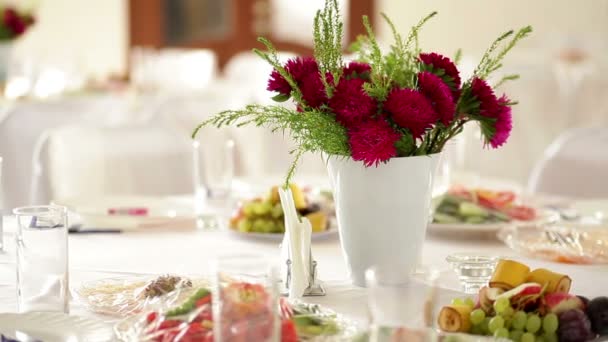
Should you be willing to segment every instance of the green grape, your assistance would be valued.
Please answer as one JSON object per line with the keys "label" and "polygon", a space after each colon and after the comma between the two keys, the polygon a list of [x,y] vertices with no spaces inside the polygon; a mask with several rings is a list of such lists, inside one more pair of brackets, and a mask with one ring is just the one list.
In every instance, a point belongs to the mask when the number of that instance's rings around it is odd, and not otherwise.
{"label": "green grape", "polygon": [[546,342],[545,338],[543,337],[545,336],[539,335],[541,336],[536,336],[535,338],[535,342]]}
{"label": "green grape", "polygon": [[285,231],[284,221],[281,220],[280,222],[277,222],[277,232],[282,233],[286,232]]}
{"label": "green grape", "polygon": [[490,333],[494,333],[499,329],[504,327],[504,319],[500,316],[494,316],[489,322],[488,328]]}
{"label": "green grape", "polygon": [[263,222],[263,232],[266,233],[272,233],[274,230],[274,223],[273,221],[268,219],[264,219]]}
{"label": "green grape", "polygon": [[490,317],[486,317],[482,323],[481,324],[482,330],[484,335],[486,335],[490,333],[489,328],[489,323],[491,319]]}
{"label": "green grape", "polygon": [[485,313],[483,310],[479,309],[474,309],[470,314],[470,318],[471,322],[473,325],[477,325],[483,322],[485,317]]}
{"label": "green grape", "polygon": [[253,211],[255,215],[262,216],[268,214],[269,214],[272,209],[272,205],[268,202],[257,202],[253,208]]}
{"label": "green grape", "polygon": [[550,333],[544,332],[546,333],[542,335],[543,337],[545,342],[558,342],[558,338],[556,333]]}
{"label": "green grape", "polygon": [[510,330],[512,326],[512,318],[505,318],[503,315],[504,321],[504,327]]}
{"label": "green grape", "polygon": [[545,333],[554,333],[556,332],[558,328],[559,322],[557,315],[553,313],[549,313],[543,318],[542,325],[543,329]]}
{"label": "green grape", "polygon": [[527,332],[521,336],[520,342],[535,342],[535,335],[531,333]]}
{"label": "green grape", "polygon": [[530,332],[530,333],[534,334],[540,330],[541,326],[541,321],[540,317],[536,314],[535,314],[528,317],[526,325],[526,331]]}
{"label": "green grape", "polygon": [[500,298],[494,302],[493,306],[496,312],[496,313],[501,314],[506,308],[510,306],[510,302],[508,298],[503,297],[501,298]]}
{"label": "green grape", "polygon": [[509,338],[513,341],[517,342],[521,340],[521,338],[524,333],[522,330],[511,330],[509,334]]}
{"label": "green grape", "polygon": [[249,217],[252,216],[253,216],[253,208],[255,203],[253,202],[249,202],[245,204],[244,204],[242,208],[243,212],[244,215]]}
{"label": "green grape", "polygon": [[[482,335],[486,334],[484,332],[483,325],[481,324],[476,324],[478,325],[473,325],[471,329],[470,333],[474,335]],[[483,320],[482,321],[483,323]]]}
{"label": "green grape", "polygon": [[502,316],[506,318],[507,317],[511,317],[514,313],[514,309],[510,306],[509,306],[505,308],[501,314]]}
{"label": "green grape", "polygon": [[520,330],[522,330],[525,328],[527,320],[527,316],[525,312],[521,311],[516,311],[518,312],[515,312],[512,318],[512,328]]}
{"label": "green grape", "polygon": [[253,223],[251,231],[256,232],[264,232],[265,224],[266,224],[264,219],[256,219],[252,221],[254,222]]}
{"label": "green grape", "polygon": [[282,207],[280,203],[276,203],[272,208],[271,213],[270,213],[273,218],[277,219],[283,216],[283,211]]}
{"label": "green grape", "polygon": [[246,218],[242,219],[238,222],[238,224],[237,229],[241,232],[248,232],[252,230],[252,225],[253,227],[252,221]]}
{"label": "green grape", "polygon": [[464,303],[463,299],[459,298],[454,298],[451,303],[453,305],[464,305]]}
{"label": "green grape", "polygon": [[475,306],[475,302],[474,301],[471,297],[468,297],[464,299],[464,304],[472,308]]}
{"label": "green grape", "polygon": [[497,329],[494,333],[493,336],[496,337],[508,338],[509,336],[509,332],[505,327]]}

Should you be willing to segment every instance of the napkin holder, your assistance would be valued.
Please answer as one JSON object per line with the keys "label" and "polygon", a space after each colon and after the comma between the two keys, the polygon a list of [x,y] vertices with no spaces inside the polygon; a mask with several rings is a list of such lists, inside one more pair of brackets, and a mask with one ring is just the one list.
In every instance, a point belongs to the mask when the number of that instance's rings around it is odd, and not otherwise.
{"label": "napkin holder", "polygon": [[[313,296],[325,296],[326,292],[325,290],[317,278],[317,262],[313,259],[311,251],[309,251],[310,268],[309,266],[310,273],[308,277],[308,285],[304,292],[303,297]],[[291,279],[291,260],[288,258],[285,262],[285,277],[283,281],[284,287],[282,293],[284,295],[288,295],[289,291],[289,286]]]}

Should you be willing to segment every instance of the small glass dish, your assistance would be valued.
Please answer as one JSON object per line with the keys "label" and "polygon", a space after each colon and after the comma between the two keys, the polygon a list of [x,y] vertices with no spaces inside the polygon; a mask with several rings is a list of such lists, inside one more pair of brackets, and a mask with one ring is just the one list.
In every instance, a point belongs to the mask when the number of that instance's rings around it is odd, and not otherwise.
{"label": "small glass dish", "polygon": [[487,285],[500,258],[501,257],[495,256],[480,255],[469,253],[456,253],[448,256],[446,260],[458,276],[462,291],[468,294],[474,294],[478,293],[479,289]]}

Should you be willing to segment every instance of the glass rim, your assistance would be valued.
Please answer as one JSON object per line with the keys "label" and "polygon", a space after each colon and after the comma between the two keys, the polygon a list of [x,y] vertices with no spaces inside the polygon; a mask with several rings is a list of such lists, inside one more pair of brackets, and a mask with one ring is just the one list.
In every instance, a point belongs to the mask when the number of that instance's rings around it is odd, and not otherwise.
{"label": "glass rim", "polygon": [[18,207],[13,209],[13,214],[17,216],[46,216],[59,214],[66,215],[67,213],[67,207],[58,205],[36,205],[32,206],[26,206]]}
{"label": "glass rim", "polygon": [[498,255],[492,255],[478,254],[470,252],[456,252],[458,253],[453,253],[447,256],[445,260],[449,263],[479,263],[496,262],[505,257]]}

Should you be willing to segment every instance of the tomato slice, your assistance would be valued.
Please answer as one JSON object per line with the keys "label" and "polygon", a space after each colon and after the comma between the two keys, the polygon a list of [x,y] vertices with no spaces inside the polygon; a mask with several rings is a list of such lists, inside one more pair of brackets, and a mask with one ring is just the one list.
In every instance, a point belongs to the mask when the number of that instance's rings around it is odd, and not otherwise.
{"label": "tomato slice", "polygon": [[528,221],[532,220],[536,218],[536,213],[535,209],[524,205],[520,205],[518,206],[513,206],[505,209],[504,212],[510,217],[517,220],[524,221]]}
{"label": "tomato slice", "polygon": [[516,197],[515,193],[508,191],[497,191],[481,190],[477,190],[476,193],[477,199],[478,197],[479,204],[485,207],[493,209],[500,209],[504,207],[513,203]]}
{"label": "tomato slice", "polygon": [[281,325],[281,342],[297,342],[298,338],[294,322],[290,320],[282,320]]}
{"label": "tomato slice", "polygon": [[210,303],[211,301],[211,296],[210,294],[196,301],[195,306],[196,307],[198,308],[205,305]]}

